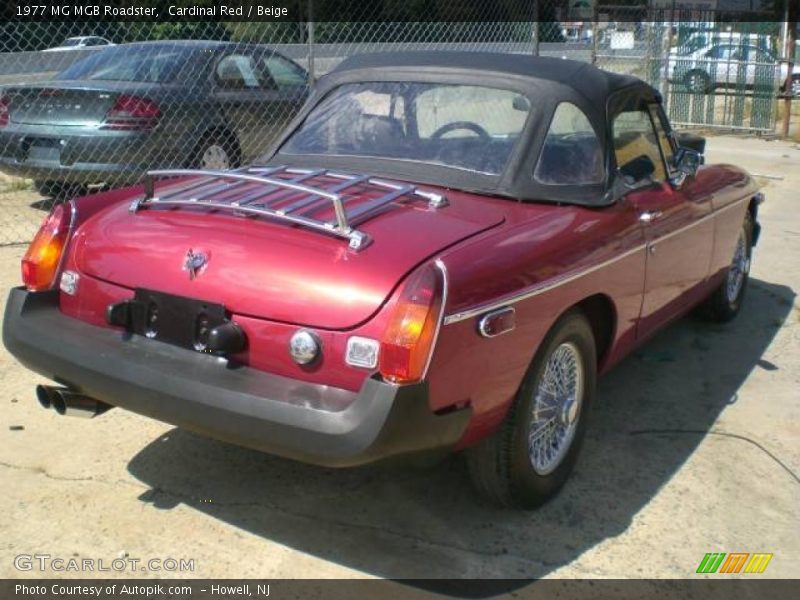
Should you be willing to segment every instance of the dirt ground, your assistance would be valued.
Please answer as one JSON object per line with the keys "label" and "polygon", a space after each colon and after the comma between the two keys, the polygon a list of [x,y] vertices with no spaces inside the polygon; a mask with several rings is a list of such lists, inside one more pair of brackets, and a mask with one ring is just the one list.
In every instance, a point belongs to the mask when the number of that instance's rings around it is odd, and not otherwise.
{"label": "dirt ground", "polygon": [[[37,406],[32,389],[42,379],[24,369],[0,348],[0,577],[159,576],[291,578],[298,577],[475,577],[498,578],[577,577],[691,578],[706,552],[765,552],[775,554],[762,577],[789,578],[800,575],[800,314],[796,294],[800,287],[800,146],[791,143],[719,136],[709,141],[708,162],[729,162],[747,167],[765,183],[767,198],[761,213],[763,230],[742,315],[727,326],[708,325],[688,316],[659,335],[602,379],[583,454],[571,481],[556,499],[536,512],[497,511],[479,504],[470,490],[463,465],[457,457],[429,470],[370,468],[337,471],[307,466],[218,443],[118,409],[92,420],[67,419]],[[117,558],[194,560],[194,570],[175,574],[127,567],[122,571],[83,573],[17,569],[15,557],[36,554],[110,562]],[[0,248],[0,306],[17,280],[22,246]]]}

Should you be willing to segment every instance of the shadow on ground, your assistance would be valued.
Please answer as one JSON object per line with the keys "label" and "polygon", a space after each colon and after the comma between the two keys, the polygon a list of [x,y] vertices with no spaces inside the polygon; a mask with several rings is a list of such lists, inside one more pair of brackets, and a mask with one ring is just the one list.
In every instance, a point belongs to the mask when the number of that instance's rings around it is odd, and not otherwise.
{"label": "shadow on ground", "polygon": [[[584,450],[572,479],[554,501],[534,512],[499,511],[479,503],[471,491],[462,462],[457,456],[431,469],[369,468],[337,471],[303,465],[231,446],[175,429],[144,448],[129,464],[129,472],[151,488],[140,499],[167,510],[181,503],[261,537],[371,575],[388,578],[477,577],[535,579],[579,557],[584,551],[626,530],[633,519],[693,453],[727,405],[737,401],[737,390],[753,368],[779,369],[761,357],[785,319],[789,318],[795,292],[788,288],[752,279],[743,311],[736,321],[725,326],[705,324],[689,316],[670,327],[602,379]],[[482,587],[486,594],[508,591],[507,583],[497,582],[498,589]],[[687,435],[671,435],[664,432],[685,431]]]}
{"label": "shadow on ground", "polygon": [[42,198],[30,203],[30,207],[34,209],[46,212],[50,212],[55,204],[57,203],[57,198],[53,197],[40,197]]}
{"label": "shadow on ground", "polygon": [[109,189],[109,185],[99,185],[85,186],[73,183],[41,182],[35,192],[39,197],[28,204],[31,208],[45,212],[49,212],[53,207],[56,204],[68,201],[73,198],[77,197],[105,191]]}

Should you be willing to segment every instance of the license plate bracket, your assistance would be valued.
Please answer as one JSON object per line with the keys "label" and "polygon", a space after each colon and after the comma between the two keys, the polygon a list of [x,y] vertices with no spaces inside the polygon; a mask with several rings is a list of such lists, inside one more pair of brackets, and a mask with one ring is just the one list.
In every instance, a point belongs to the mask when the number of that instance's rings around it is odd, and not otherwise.
{"label": "license plate bracket", "polygon": [[213,330],[232,325],[226,314],[224,305],[188,297],[178,296],[141,288],[136,288],[133,299],[110,305],[107,311],[107,320],[110,324],[125,327],[129,332],[159,341],[203,352],[213,351],[209,347],[209,337]]}

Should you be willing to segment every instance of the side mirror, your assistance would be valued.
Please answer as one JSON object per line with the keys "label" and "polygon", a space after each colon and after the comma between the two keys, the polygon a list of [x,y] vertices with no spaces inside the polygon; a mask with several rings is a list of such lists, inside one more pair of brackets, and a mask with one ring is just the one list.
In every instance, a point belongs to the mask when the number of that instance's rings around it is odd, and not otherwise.
{"label": "side mirror", "polygon": [[676,142],[678,147],[684,147],[695,151],[702,155],[705,151],[706,141],[704,137],[685,131],[678,132],[673,132],[673,137]]}
{"label": "side mirror", "polygon": [[679,172],[683,173],[688,176],[694,176],[702,162],[702,155],[695,150],[684,147],[679,147],[675,155],[674,160],[675,166]]}
{"label": "side mirror", "polygon": [[683,147],[679,147],[674,157],[673,162],[677,172],[669,179],[672,185],[677,188],[683,185],[687,177],[691,177],[695,175],[699,167],[703,163],[702,155],[695,150]]}

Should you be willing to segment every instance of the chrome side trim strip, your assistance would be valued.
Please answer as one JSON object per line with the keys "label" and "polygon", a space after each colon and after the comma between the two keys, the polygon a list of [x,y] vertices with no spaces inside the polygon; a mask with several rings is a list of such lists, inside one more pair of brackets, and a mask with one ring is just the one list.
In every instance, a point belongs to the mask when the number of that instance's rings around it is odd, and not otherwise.
{"label": "chrome side trim strip", "polygon": [[518,293],[503,297],[502,299],[481,305],[459,312],[448,315],[444,318],[444,325],[448,325],[481,315],[481,314],[523,301],[561,286],[595,272],[638,252],[645,251],[650,245],[683,232],[751,199],[749,195],[741,199],[733,202],[680,229],[647,243],[638,246],[619,255],[587,269],[562,276],[548,282],[536,284]]}
{"label": "chrome side trim strip", "polygon": [[642,244],[604,262],[579,272],[574,272],[544,283],[537,284],[525,290],[503,298],[499,300],[446,316],[444,321],[446,325],[474,317],[486,312],[495,310],[530,298],[566,284],[621,260],[646,249],[647,244]]}

